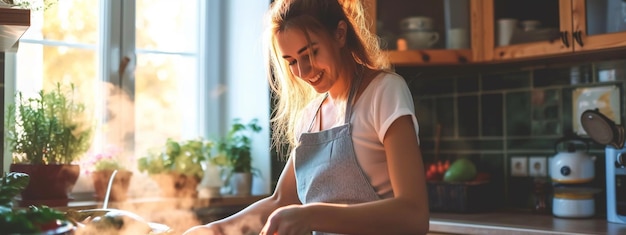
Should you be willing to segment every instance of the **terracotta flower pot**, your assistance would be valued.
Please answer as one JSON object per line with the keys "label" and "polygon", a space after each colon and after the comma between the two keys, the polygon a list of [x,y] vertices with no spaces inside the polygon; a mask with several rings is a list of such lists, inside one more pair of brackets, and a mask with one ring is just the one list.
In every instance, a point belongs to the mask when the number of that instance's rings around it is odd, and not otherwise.
{"label": "terracotta flower pot", "polygon": [[[111,191],[109,197],[109,201],[122,201],[126,200],[131,178],[133,173],[131,171],[123,170],[118,170],[117,174],[116,174],[111,187]],[[112,170],[103,170],[101,171],[96,171],[91,173],[92,175],[93,183],[95,191],[95,198],[99,201],[103,201],[105,197],[109,181],[113,172]]]}
{"label": "terracotta flower pot", "polygon": [[22,192],[19,202],[20,206],[40,205],[57,206],[66,206],[71,199],[69,195],[78,179],[80,171],[80,166],[72,164],[53,164],[49,165],[29,164],[10,164],[10,172],[19,172],[29,174],[29,184]]}
{"label": "terracotta flower pot", "polygon": [[197,186],[199,181],[196,177],[175,173],[165,173],[161,174],[155,174],[150,176],[159,186],[162,191],[161,194],[164,197],[197,197]]}

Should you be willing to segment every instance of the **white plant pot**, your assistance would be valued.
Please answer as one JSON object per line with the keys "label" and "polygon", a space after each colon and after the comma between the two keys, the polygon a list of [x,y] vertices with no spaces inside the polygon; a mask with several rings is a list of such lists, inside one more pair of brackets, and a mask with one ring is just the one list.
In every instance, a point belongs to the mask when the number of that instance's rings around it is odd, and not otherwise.
{"label": "white plant pot", "polygon": [[202,180],[197,187],[198,193],[198,197],[203,198],[207,198],[220,197],[221,195],[220,189],[223,185],[220,173],[219,167],[208,162],[206,164],[206,168],[204,171],[204,175]]}
{"label": "white plant pot", "polygon": [[233,172],[229,179],[228,185],[230,186],[230,192],[232,195],[241,196],[246,196],[251,195],[252,179],[252,174],[250,173],[243,173]]}

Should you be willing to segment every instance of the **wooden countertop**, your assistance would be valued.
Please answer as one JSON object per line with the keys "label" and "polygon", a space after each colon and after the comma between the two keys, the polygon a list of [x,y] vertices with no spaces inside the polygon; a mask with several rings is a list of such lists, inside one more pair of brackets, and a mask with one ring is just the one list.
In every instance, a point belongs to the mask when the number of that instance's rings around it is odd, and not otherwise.
{"label": "wooden countertop", "polygon": [[605,219],[601,218],[577,219],[572,219],[558,218],[551,215],[535,214],[528,212],[490,212],[486,213],[463,214],[445,213],[431,213],[430,226],[430,230],[435,233],[470,234],[483,234],[514,235],[547,234],[572,235],[589,235],[602,234],[611,235],[626,234],[626,224],[610,223]]}
{"label": "wooden countertop", "polygon": [[[497,211],[493,212],[460,214],[454,213],[431,213],[430,230],[433,234],[474,234],[513,235],[548,234],[571,235],[591,235],[602,234],[611,235],[626,234],[626,224],[608,223],[605,218],[572,219],[558,218],[551,215],[530,213],[525,211]],[[231,196],[226,196],[211,198],[149,198],[131,199],[124,202],[111,202],[108,208],[149,208],[162,210],[166,207],[190,209],[198,214],[218,214],[218,216],[207,218],[202,222],[205,223],[238,210],[263,198],[268,195],[254,195],[245,197]],[[62,210],[69,209],[89,209],[102,207],[102,202],[92,201],[71,201],[67,207],[57,208]],[[221,211],[224,207],[226,211]]]}

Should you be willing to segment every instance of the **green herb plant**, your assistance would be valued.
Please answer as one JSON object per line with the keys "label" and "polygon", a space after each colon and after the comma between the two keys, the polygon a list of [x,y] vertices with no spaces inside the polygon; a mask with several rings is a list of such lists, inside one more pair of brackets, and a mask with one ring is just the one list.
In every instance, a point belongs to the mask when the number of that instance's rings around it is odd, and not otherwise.
{"label": "green herb plant", "polygon": [[226,136],[219,141],[217,148],[219,154],[211,160],[217,164],[225,167],[236,173],[249,173],[258,174],[257,169],[253,168],[252,165],[251,144],[252,144],[251,134],[260,132],[262,129],[258,124],[258,119],[253,119],[246,124],[243,124],[239,118],[234,119],[230,129]]}
{"label": "green herb plant", "polygon": [[13,198],[19,194],[29,184],[29,175],[24,173],[10,172],[4,174],[0,181],[0,228],[2,228],[2,234],[28,234],[37,233],[58,227],[62,221],[68,222],[63,212],[44,206],[31,206],[27,208],[14,208],[13,202]]}
{"label": "green herb plant", "polygon": [[198,179],[202,179],[204,171],[202,167],[203,162],[211,158],[211,153],[214,143],[212,141],[201,138],[177,142],[169,137],[166,141],[165,146],[159,149],[153,149],[149,150],[147,155],[138,159],[138,168],[140,172],[147,172],[148,174],[171,173],[171,172],[195,177]]}
{"label": "green herb plant", "polygon": [[8,146],[13,151],[13,163],[40,164],[71,164],[80,158],[90,147],[93,128],[91,118],[86,111],[85,105],[79,101],[73,83],[68,87],[64,87],[58,82],[56,88],[49,91],[43,90],[39,91],[37,97],[27,98],[19,91],[16,96],[16,103],[8,106],[5,122],[7,129],[5,133]]}
{"label": "green herb plant", "polygon": [[36,11],[45,10],[49,8],[58,3],[59,0],[2,0],[3,2],[20,7],[20,8],[29,9],[33,11]]}

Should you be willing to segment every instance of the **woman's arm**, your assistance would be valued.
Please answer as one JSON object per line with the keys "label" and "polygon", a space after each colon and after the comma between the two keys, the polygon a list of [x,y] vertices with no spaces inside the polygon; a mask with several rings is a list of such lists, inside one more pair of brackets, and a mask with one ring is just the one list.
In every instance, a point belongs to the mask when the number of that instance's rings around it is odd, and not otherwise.
{"label": "woman's arm", "polygon": [[311,231],[331,231],[335,233],[350,234],[371,234],[375,235],[384,234],[426,234],[429,228],[429,214],[423,162],[411,116],[407,115],[396,119],[387,131],[383,142],[388,163],[390,178],[395,197],[367,203],[351,205],[346,205],[323,203],[308,204],[303,206],[292,206],[280,208],[273,213],[264,229],[265,234],[273,234],[276,230],[280,234],[293,231],[301,232],[306,230]]}
{"label": "woman's arm", "polygon": [[279,179],[276,189],[272,195],[266,198],[260,200],[254,203],[237,213],[224,219],[220,220],[204,225],[194,227],[186,231],[184,235],[198,235],[202,234],[217,235],[246,234],[258,234],[268,217],[274,210],[283,206],[295,204],[301,204],[297,196],[295,177],[293,165],[293,160],[289,158]]}

